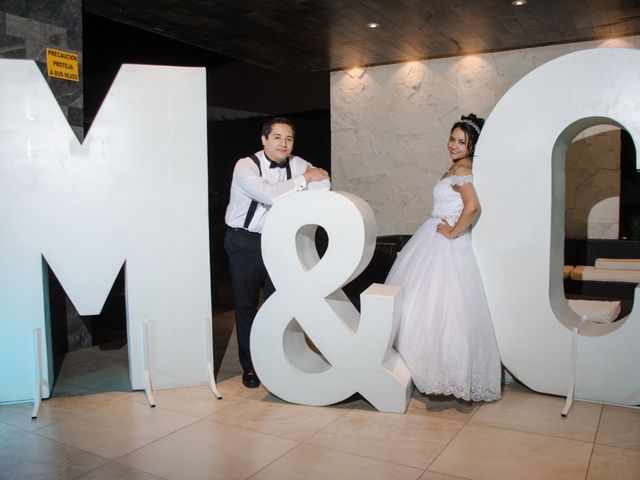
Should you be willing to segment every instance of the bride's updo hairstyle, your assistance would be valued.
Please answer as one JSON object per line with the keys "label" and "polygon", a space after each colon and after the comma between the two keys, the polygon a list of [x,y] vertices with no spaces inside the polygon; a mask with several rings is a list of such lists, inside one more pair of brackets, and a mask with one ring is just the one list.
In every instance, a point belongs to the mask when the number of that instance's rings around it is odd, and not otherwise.
{"label": "bride's updo hairstyle", "polygon": [[466,116],[461,116],[461,120],[455,123],[451,129],[451,133],[455,128],[460,128],[465,134],[467,141],[467,148],[473,158],[475,147],[481,131],[485,122],[484,118],[477,117],[475,114],[471,113]]}

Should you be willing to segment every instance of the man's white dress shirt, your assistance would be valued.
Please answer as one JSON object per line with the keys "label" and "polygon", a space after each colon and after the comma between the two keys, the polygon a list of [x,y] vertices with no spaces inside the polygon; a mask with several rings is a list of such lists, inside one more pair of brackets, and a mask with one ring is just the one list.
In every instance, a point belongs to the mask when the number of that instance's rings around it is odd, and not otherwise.
{"label": "man's white dress shirt", "polygon": [[261,233],[266,215],[270,207],[277,199],[290,193],[307,189],[312,190],[330,190],[330,180],[315,181],[308,184],[303,175],[307,168],[312,166],[308,161],[296,156],[291,156],[289,162],[292,178],[287,180],[286,168],[270,168],[271,163],[262,150],[255,154],[260,162],[261,176],[257,166],[250,157],[241,158],[236,164],[234,169],[230,193],[230,200],[226,211],[225,222],[231,228],[244,228],[245,219],[252,200],[256,200],[258,204],[248,229],[252,232]]}

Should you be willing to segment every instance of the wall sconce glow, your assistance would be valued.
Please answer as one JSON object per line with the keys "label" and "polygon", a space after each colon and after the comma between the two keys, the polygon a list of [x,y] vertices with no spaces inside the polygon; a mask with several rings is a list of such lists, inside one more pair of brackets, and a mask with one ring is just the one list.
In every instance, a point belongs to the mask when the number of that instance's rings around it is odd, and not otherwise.
{"label": "wall sconce glow", "polygon": [[600,48],[634,48],[633,42],[625,38],[614,38],[610,39],[606,39],[601,41],[597,46]]}
{"label": "wall sconce glow", "polygon": [[348,77],[353,78],[362,78],[366,70],[366,67],[353,67],[347,70],[346,71]]}
{"label": "wall sconce glow", "polygon": [[375,22],[372,22],[367,24],[367,27],[371,29],[375,29],[380,27],[380,24]]}
{"label": "wall sconce glow", "polygon": [[512,5],[517,6],[522,6],[528,3],[527,2],[526,0],[514,0],[513,2],[512,0]]}
{"label": "wall sconce glow", "polygon": [[458,67],[463,75],[479,75],[480,71],[477,70],[478,68],[487,69],[491,68],[486,56],[471,54],[473,55],[467,55],[460,57],[456,63]]}

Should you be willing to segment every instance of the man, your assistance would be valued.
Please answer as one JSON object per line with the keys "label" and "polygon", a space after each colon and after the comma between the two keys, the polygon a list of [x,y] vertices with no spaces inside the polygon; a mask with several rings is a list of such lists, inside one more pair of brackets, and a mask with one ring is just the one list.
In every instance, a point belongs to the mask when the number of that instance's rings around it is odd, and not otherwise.
{"label": "man", "polygon": [[227,228],[225,239],[225,248],[228,254],[235,300],[236,327],[240,361],[243,371],[242,382],[248,388],[256,388],[261,384],[254,370],[249,349],[251,327],[256,314],[261,289],[265,299],[273,293],[274,289],[263,262],[261,252],[261,232],[270,207],[277,198],[288,193],[311,189],[330,189],[329,175],[324,169],[314,167],[302,158],[292,155],[295,131],[294,125],[288,119],[277,117],[268,121],[263,125],[261,138],[264,149],[251,156],[239,159],[234,169],[229,202],[225,217]]}

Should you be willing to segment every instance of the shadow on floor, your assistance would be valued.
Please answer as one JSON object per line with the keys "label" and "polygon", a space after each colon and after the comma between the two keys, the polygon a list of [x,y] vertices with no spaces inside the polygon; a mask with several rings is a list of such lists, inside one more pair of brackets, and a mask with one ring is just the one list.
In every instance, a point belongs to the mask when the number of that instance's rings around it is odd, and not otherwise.
{"label": "shadow on floor", "polygon": [[[128,392],[132,390],[129,377],[128,354],[126,339],[126,331],[122,331],[119,339],[71,352],[65,353],[52,393],[53,397],[77,396],[98,393],[120,391]],[[237,346],[234,333],[235,319],[233,312],[233,297],[230,285],[219,285],[213,319],[213,329],[214,375],[218,378],[223,361],[227,355],[228,372],[225,377],[241,373],[237,353]],[[117,332],[110,337],[118,338]]]}

